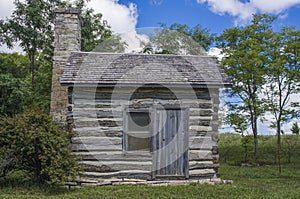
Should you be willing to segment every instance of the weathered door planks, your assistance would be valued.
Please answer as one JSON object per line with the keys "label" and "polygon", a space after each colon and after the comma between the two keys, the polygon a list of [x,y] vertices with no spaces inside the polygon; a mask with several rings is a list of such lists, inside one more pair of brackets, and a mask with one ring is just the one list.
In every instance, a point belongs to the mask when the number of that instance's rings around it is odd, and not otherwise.
{"label": "weathered door planks", "polygon": [[155,111],[154,134],[154,153],[155,177],[172,176],[180,176],[188,178],[188,113],[188,109],[158,109]]}

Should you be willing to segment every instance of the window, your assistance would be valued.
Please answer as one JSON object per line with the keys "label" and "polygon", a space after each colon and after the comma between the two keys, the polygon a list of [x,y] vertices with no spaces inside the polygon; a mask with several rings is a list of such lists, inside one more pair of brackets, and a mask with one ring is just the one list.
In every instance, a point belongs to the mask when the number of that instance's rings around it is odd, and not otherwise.
{"label": "window", "polygon": [[129,110],[126,114],[125,128],[124,137],[124,149],[127,151],[149,151],[150,149],[150,129],[151,119],[149,111],[143,110],[132,110],[134,111]]}

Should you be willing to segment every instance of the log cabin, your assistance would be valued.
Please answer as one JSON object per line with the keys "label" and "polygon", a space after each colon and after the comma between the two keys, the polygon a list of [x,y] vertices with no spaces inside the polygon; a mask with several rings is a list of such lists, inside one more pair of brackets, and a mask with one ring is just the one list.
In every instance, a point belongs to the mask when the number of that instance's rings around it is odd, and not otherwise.
{"label": "log cabin", "polygon": [[106,179],[141,179],[150,181],[172,179],[206,179],[219,178],[218,130],[219,126],[218,118],[219,102],[219,89],[230,86],[229,79],[215,57],[205,56],[194,56],[146,54],[84,52],[80,51],[81,24],[78,10],[56,10],[53,76],[52,77],[51,113],[55,121],[65,124],[75,133],[71,145],[72,151],[81,156],[80,163],[84,169],[80,176],[86,178],[99,180]]}

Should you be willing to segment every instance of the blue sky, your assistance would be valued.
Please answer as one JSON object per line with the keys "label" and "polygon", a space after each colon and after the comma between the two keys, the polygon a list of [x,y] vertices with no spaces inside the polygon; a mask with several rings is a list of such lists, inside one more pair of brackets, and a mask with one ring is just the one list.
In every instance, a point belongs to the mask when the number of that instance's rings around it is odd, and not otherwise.
{"label": "blue sky", "polygon": [[[230,8],[222,10],[212,10],[208,2],[204,3],[200,3],[195,0],[119,0],[119,4],[128,5],[132,3],[136,4],[138,17],[137,20],[136,28],[157,27],[159,23],[165,23],[169,25],[176,22],[183,24],[187,24],[192,27],[199,24],[204,28],[208,28],[213,33],[220,34],[224,29],[236,26],[246,25],[251,19],[249,19],[238,22],[240,14],[231,13]],[[282,8],[272,12],[265,9],[256,9],[256,13],[262,13],[275,14],[280,17],[274,25],[276,29],[277,29],[283,26],[296,26],[298,30],[300,27],[299,17],[300,19],[300,3],[298,4],[294,0],[295,4],[286,8],[283,4]],[[228,2],[229,1],[214,1],[220,4]],[[248,0],[243,2],[249,2]],[[251,15],[252,13],[247,14]],[[287,0],[280,0],[283,1]]]}

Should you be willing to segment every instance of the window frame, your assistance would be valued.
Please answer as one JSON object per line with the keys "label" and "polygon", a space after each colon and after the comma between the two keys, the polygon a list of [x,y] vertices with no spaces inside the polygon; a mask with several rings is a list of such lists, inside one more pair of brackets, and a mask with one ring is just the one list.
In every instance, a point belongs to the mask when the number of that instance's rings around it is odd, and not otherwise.
{"label": "window frame", "polygon": [[[151,108],[131,108],[127,107],[124,109],[123,116],[123,131],[122,148],[123,154],[134,153],[151,153],[153,146],[152,148],[152,144],[153,124],[153,112]],[[129,131],[128,128],[128,120],[130,112],[144,113],[148,113],[150,117],[149,130],[147,131]],[[142,134],[140,133],[144,133],[148,135],[149,137],[149,145],[147,148],[147,150],[128,150],[129,143],[128,142],[128,135],[131,134],[131,135],[136,134]]]}

